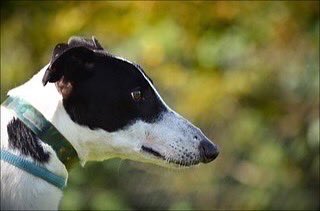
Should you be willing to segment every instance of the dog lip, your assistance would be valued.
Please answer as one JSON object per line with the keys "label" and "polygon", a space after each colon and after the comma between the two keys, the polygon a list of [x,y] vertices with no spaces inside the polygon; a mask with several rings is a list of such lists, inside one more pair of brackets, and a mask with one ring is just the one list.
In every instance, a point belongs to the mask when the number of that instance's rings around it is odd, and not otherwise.
{"label": "dog lip", "polygon": [[165,160],[165,157],[159,153],[160,152],[153,150],[155,149],[149,148],[151,147],[142,146],[141,149],[146,152],[155,156],[161,158]]}
{"label": "dog lip", "polygon": [[162,159],[167,161],[169,163],[174,164],[179,166],[177,167],[188,167],[199,164],[200,162],[201,161],[193,162],[184,162],[176,160],[166,159],[166,157],[161,154],[157,151],[150,147],[142,146],[141,145],[141,150],[156,157],[158,157]]}

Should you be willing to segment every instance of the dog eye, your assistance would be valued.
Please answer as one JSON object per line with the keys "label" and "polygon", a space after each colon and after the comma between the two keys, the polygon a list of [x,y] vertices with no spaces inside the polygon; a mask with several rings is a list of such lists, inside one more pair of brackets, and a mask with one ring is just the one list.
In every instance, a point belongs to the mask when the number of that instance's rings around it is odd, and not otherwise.
{"label": "dog eye", "polygon": [[138,90],[136,91],[131,92],[132,99],[137,102],[141,100],[142,98],[142,96],[141,91]]}

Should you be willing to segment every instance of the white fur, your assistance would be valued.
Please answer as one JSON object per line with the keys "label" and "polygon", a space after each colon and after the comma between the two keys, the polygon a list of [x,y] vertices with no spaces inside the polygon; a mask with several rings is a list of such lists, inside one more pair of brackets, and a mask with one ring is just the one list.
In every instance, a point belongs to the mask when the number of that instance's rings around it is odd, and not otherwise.
{"label": "white fur", "polygon": [[[143,162],[148,162],[171,167],[177,165],[168,161],[178,162],[188,164],[198,163],[200,158],[198,147],[200,140],[194,137],[200,134],[204,136],[199,129],[195,128],[193,125],[173,111],[166,105],[154,87],[143,73],[141,72],[164,104],[168,108],[168,112],[162,114],[156,122],[152,123],[148,123],[141,121],[137,121],[133,124],[121,130],[110,133],[102,129],[92,130],[87,127],[79,125],[72,121],[62,105],[62,97],[58,92],[54,84],[49,83],[44,87],[41,81],[47,67],[46,65],[42,70],[26,83],[12,90],[8,94],[11,96],[17,96],[22,98],[31,104],[43,114],[70,142],[76,150],[83,165],[87,161],[96,161],[103,160],[114,157],[126,158]],[[1,160],[1,209],[5,208],[16,209],[57,209],[62,193],[59,189],[40,179],[6,163]],[[1,106],[1,148],[3,148],[28,159],[32,158],[18,154],[20,153],[8,148],[8,138],[6,127],[16,114],[12,111]],[[46,168],[56,174],[67,178],[68,174],[65,167],[56,156],[51,147],[42,142],[43,147],[52,155],[49,163],[45,165]],[[157,151],[165,157],[165,161],[141,150],[142,146],[149,147]],[[193,157],[183,157],[188,154]]]}
{"label": "white fur", "polygon": [[[1,210],[51,210],[49,209],[57,210],[62,194],[61,190],[56,187],[49,184],[47,182],[24,171],[1,160]],[[8,142],[7,125],[16,115],[11,111],[2,106],[1,107],[1,149],[4,149],[27,160],[32,161],[31,158],[23,155],[18,151],[9,149]],[[66,178],[69,176],[64,165],[60,162],[56,156],[52,156],[49,162],[45,167],[49,170],[57,174]],[[53,155],[55,154],[51,147],[43,143],[43,147]]]}

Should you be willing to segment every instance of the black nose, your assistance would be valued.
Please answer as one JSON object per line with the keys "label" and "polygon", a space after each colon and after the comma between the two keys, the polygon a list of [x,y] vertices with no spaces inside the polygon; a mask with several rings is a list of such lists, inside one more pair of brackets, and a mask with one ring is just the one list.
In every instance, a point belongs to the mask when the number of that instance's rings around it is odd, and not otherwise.
{"label": "black nose", "polygon": [[201,158],[201,162],[206,163],[213,161],[218,155],[219,153],[219,151],[216,145],[207,140],[202,140],[199,145],[200,156]]}

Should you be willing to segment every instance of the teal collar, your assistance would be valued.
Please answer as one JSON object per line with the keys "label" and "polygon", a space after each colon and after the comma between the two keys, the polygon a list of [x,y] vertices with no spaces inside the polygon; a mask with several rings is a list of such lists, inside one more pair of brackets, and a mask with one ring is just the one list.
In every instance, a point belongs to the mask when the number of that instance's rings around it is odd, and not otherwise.
{"label": "teal collar", "polygon": [[44,168],[34,163],[20,157],[5,150],[1,150],[0,152],[1,160],[2,160],[29,173],[37,177],[41,178],[51,184],[57,187],[62,190],[66,185],[66,179],[60,176],[56,175]]}
{"label": "teal collar", "polygon": [[20,120],[29,128],[44,142],[51,146],[56,153],[56,154],[59,159],[66,167],[68,169],[74,164],[80,161],[76,151],[73,147],[63,135],[47,120],[45,118],[39,111],[30,104],[24,100],[18,97],[9,96],[3,103],[3,107],[4,106],[10,109],[14,110]]}

